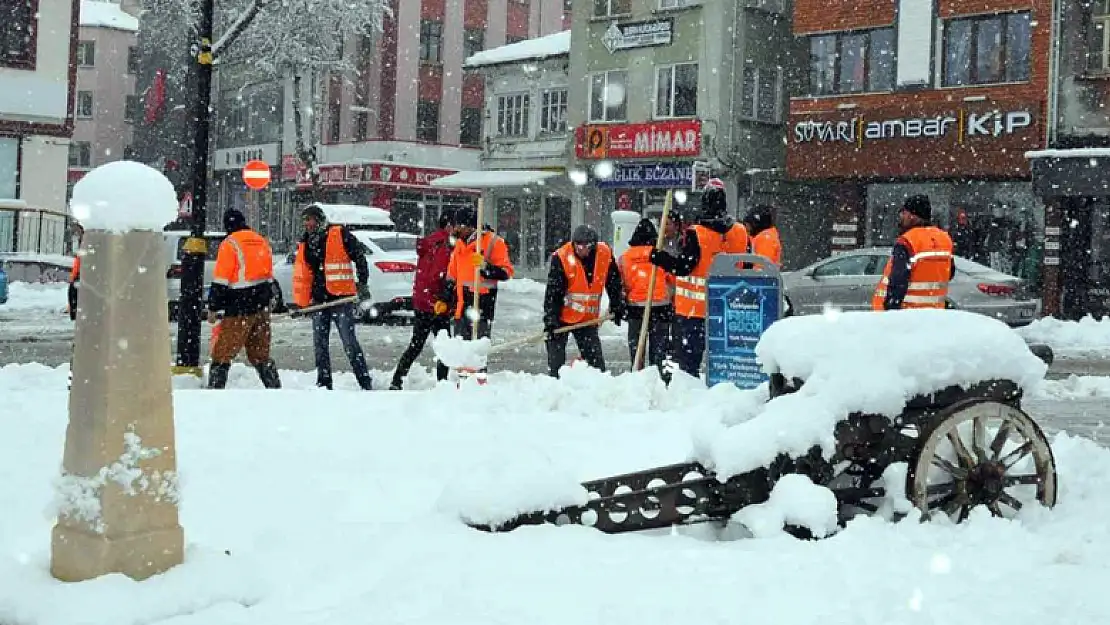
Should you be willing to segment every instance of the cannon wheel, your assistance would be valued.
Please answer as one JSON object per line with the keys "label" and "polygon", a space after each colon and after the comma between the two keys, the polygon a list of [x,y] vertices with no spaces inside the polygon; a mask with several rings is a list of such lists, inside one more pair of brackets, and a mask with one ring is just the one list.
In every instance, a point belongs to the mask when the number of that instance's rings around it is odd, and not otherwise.
{"label": "cannon wheel", "polygon": [[994,516],[1010,518],[1035,501],[1047,507],[1054,507],[1057,495],[1057,473],[1050,444],[1040,428],[1026,413],[1011,405],[984,399],[971,399],[949,406],[934,417],[933,426],[923,438],[915,458],[910,460],[906,488],[907,496],[926,518],[943,513],[956,523],[962,522],[977,505],[985,505]]}

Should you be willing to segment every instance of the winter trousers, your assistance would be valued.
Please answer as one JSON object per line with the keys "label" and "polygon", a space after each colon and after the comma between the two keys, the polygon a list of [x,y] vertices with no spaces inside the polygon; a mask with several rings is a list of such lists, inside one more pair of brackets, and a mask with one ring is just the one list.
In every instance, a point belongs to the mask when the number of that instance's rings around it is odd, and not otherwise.
{"label": "winter trousers", "polygon": [[573,335],[579,352],[588,365],[601,371],[605,371],[606,369],[598,327],[581,328],[563,333],[550,335],[546,341],[546,348],[548,360],[549,372],[552,377],[558,378],[560,368],[566,364],[566,351],[569,335]]}
{"label": "winter trousers", "polygon": [[706,343],[706,336],[705,319],[699,318],[676,316],[673,326],[673,339],[675,355],[675,359],[681,370],[694,377],[700,377],[700,370],[704,355]]}
{"label": "winter trousers", "polygon": [[360,387],[364,390],[372,390],[372,382],[363,350],[359,343],[355,328],[355,304],[348,304],[325,309],[312,313],[314,351],[317,374],[317,386],[329,389],[333,388],[330,348],[330,337],[332,323],[336,326],[346,355]]}
{"label": "winter trousers", "polygon": [[[416,359],[423,350],[428,338],[437,334],[441,331],[450,331],[450,317],[422,311],[415,311],[412,336],[409,345],[401,356],[393,376],[391,389],[402,389],[403,381]],[[436,365],[437,380],[447,380],[449,370],[447,366],[437,360]]]}
{"label": "winter trousers", "polygon": [[[672,325],[674,321],[673,307],[669,306],[652,307],[649,318],[649,326],[644,363],[661,367],[666,359],[670,356]],[[628,306],[627,311],[628,342],[630,357],[630,363],[634,365],[643,319],[644,308],[637,306]]]}
{"label": "winter trousers", "polygon": [[225,389],[229,373],[231,362],[245,346],[248,361],[257,371],[260,379],[266,388],[276,389],[281,387],[278,371],[270,356],[272,334],[270,314],[268,309],[254,314],[223,318],[220,322],[211,346],[212,361],[209,372],[208,388]]}

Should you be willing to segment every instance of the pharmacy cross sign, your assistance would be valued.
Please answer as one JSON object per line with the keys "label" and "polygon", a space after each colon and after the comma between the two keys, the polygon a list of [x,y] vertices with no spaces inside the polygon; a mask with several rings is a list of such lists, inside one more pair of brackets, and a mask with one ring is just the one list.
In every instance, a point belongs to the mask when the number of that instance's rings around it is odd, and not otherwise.
{"label": "pharmacy cross sign", "polygon": [[257,191],[264,189],[270,183],[271,177],[270,166],[263,161],[257,160],[251,160],[246,163],[242,170],[242,177],[245,184],[252,190]]}

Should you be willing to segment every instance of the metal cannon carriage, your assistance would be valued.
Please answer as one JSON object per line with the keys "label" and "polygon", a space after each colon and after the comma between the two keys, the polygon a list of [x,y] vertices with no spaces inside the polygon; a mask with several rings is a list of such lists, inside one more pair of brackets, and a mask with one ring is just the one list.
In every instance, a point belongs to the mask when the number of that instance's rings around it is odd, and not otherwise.
{"label": "metal cannon carriage", "polygon": [[[799,473],[828,488],[836,495],[841,525],[857,514],[876,514],[887,498],[907,500],[928,518],[942,513],[958,523],[966,519],[972,509],[982,504],[995,516],[1012,517],[1024,507],[1038,502],[1047,508],[1056,505],[1057,476],[1050,443],[1034,420],[1021,410],[1022,391],[1018,385],[1008,380],[989,380],[964,388],[955,386],[909,400],[896,418],[855,412],[838,423],[835,432],[835,452],[827,460],[817,446],[799,458],[780,453],[769,465],[722,480],[699,462],[687,462],[608,477],[584,483],[590,499],[584,505],[527,513],[496,525],[470,524],[483,531],[508,531],[523,525],[554,524],[582,524],[610,534],[698,523],[723,523],[742,508],[767,501],[776,482],[786,474]],[[797,391],[804,382],[772,373],[770,381],[770,398]],[[905,462],[904,492],[887,493],[887,468]],[[807,529],[789,526],[784,529],[802,538],[810,537]]]}

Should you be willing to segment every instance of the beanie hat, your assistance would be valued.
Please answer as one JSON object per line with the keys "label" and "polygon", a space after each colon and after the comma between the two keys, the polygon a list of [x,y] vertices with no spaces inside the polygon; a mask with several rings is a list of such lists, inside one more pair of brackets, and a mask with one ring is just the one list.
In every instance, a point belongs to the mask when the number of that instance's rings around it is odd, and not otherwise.
{"label": "beanie hat", "polygon": [[231,209],[226,211],[223,217],[223,224],[225,232],[230,233],[247,228],[246,218],[241,211],[235,209]]}
{"label": "beanie hat", "polygon": [[628,246],[640,246],[649,245],[654,246],[658,235],[658,231],[654,223],[649,219],[646,218],[639,221],[634,230],[628,242]]}
{"label": "beanie hat", "polygon": [[723,190],[711,187],[706,189],[703,193],[701,199],[701,217],[704,219],[719,219],[725,217],[727,213],[727,203],[725,194]]}
{"label": "beanie hat", "polygon": [[580,224],[574,231],[572,237],[572,242],[576,244],[596,244],[599,238],[595,229],[587,224]]}
{"label": "beanie hat", "polygon": [[310,204],[301,211],[302,218],[314,217],[319,223],[325,223],[327,219],[326,215],[321,207],[316,204]]}
{"label": "beanie hat", "polygon": [[773,211],[772,207],[765,205],[757,205],[744,217],[743,222],[748,225],[753,234],[763,231],[773,226]]}
{"label": "beanie hat", "polygon": [[477,228],[477,212],[472,206],[463,206],[458,208],[454,212],[454,224],[460,226],[466,226],[472,228]]}
{"label": "beanie hat", "polygon": [[915,195],[907,198],[904,203],[903,210],[907,211],[925,221],[931,221],[931,204],[928,195]]}

